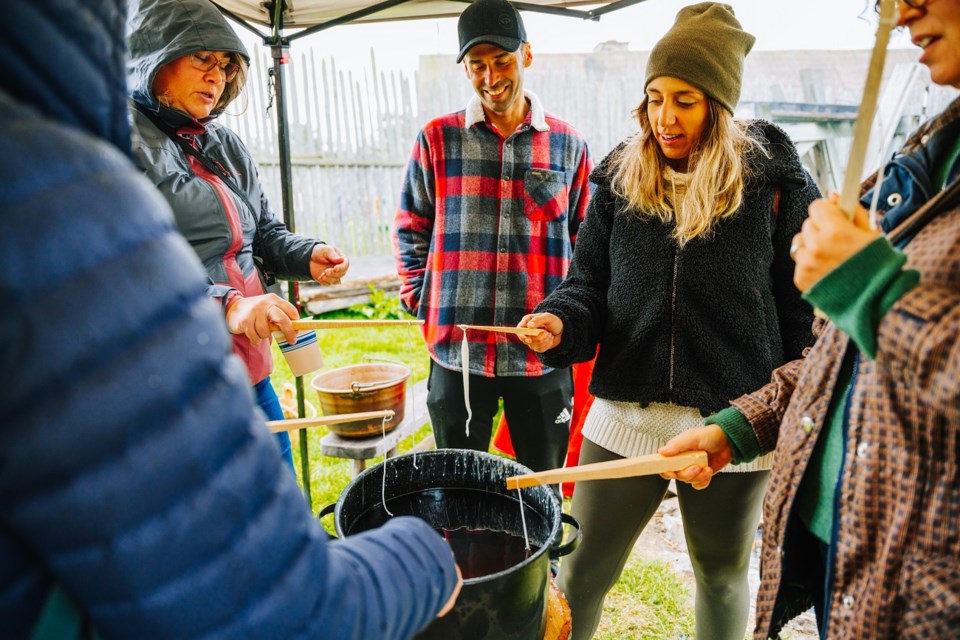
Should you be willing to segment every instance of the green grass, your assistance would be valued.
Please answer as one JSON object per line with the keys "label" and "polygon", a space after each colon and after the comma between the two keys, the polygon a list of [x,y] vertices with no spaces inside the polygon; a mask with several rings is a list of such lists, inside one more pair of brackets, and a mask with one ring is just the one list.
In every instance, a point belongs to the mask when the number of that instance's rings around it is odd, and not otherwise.
{"label": "green grass", "polygon": [[[633,640],[677,638],[693,634],[693,612],[689,607],[690,595],[677,575],[664,562],[644,560],[635,553],[630,559],[617,585],[607,597],[602,621],[595,638],[599,640]],[[419,329],[414,327],[365,328],[318,330],[318,339],[324,359],[324,370],[360,363],[366,355],[397,360],[412,367],[412,382],[424,379],[429,371],[429,357]],[[324,456],[320,453],[320,440],[328,431],[322,427],[306,429],[311,470],[310,485],[312,497],[312,512],[316,513],[324,506],[335,503],[351,479],[351,465],[349,460]],[[272,381],[279,394],[285,384],[293,384],[294,379],[275,344]],[[402,453],[430,433],[428,425],[400,444],[399,449]],[[316,393],[310,387],[310,375],[304,378],[304,400],[317,405]],[[296,431],[292,436],[295,467],[300,472],[300,439]],[[333,517],[324,518],[323,526],[333,534]],[[371,465],[383,460],[378,458],[367,462]],[[569,511],[569,500],[565,500],[565,510]]]}
{"label": "green grass", "polygon": [[600,625],[595,636],[595,640],[659,640],[679,638],[687,636],[692,638],[694,633],[694,620],[690,595],[680,579],[665,562],[647,560],[634,553],[628,562],[617,584],[607,596]]}

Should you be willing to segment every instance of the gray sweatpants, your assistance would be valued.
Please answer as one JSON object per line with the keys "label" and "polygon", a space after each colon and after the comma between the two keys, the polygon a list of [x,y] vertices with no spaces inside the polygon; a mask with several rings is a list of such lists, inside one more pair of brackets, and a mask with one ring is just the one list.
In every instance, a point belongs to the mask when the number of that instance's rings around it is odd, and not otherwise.
{"label": "gray sweatpants", "polygon": [[[681,482],[676,483],[685,537],[696,579],[696,631],[698,640],[742,640],[749,613],[748,569],[769,471],[717,474],[707,489],[698,491]],[[637,539],[664,497],[669,482],[656,475],[620,479],[577,482],[570,513],[581,523],[583,539],[579,547],[562,561],[556,583],[569,601],[572,617],[572,640],[588,640],[593,636],[599,623],[606,594],[616,583]],[[586,464],[623,458],[584,438],[579,463]]]}

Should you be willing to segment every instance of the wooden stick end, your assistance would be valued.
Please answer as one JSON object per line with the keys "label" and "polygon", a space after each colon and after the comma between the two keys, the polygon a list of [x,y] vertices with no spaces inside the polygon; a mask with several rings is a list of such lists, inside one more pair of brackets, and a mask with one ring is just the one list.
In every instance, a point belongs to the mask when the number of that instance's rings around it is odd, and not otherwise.
{"label": "wooden stick end", "polygon": [[506,487],[509,491],[535,486],[541,484],[537,479],[520,475],[506,478]]}

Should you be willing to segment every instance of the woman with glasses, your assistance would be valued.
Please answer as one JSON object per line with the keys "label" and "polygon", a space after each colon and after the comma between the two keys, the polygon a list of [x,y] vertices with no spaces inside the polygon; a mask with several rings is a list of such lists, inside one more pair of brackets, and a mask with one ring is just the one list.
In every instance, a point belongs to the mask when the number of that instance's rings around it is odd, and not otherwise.
{"label": "woman with glasses", "polygon": [[[705,2],[681,8],[672,27],[655,45],[646,63],[643,99],[633,113],[640,129],[612,151],[589,177],[595,188],[567,278],[520,325],[545,329],[538,336],[520,337],[548,366],[563,367],[598,356],[589,387],[595,398],[584,421],[580,465],[653,454],[676,434],[698,426],[732,399],[765,383],[774,369],[799,357],[812,342],[813,311],[789,281],[794,267],[789,252],[791,239],[800,229],[810,203],[821,195],[786,133],[771,123],[733,117],[740,93],[744,60],[754,43],[728,4]],[[750,610],[749,565],[771,462],[769,457],[730,467],[705,493],[681,484],[677,491],[684,532],[696,582],[696,637],[700,640],[742,640]],[[634,544],[665,496],[670,482],[655,475],[577,484],[570,510],[585,530],[581,545],[562,562],[557,581],[572,608],[572,640],[592,639],[601,620],[606,595],[617,582]]]}
{"label": "woman with glasses", "polygon": [[[337,284],[348,269],[348,261],[336,248],[289,232],[271,209],[260,184],[255,163],[238,136],[215,120],[244,89],[249,54],[217,9],[207,0],[145,0],[131,3],[128,25],[129,67],[135,161],[166,198],[175,213],[177,225],[201,259],[208,273],[208,295],[220,305],[233,339],[233,350],[245,361],[258,403],[270,420],[284,417],[269,377],[272,370],[270,343],[272,329],[280,329],[291,343],[297,339],[290,321],[298,318],[298,309],[277,295],[266,291],[268,273],[288,280],[314,280],[321,284]],[[293,469],[289,435],[276,434],[283,457]]]}
{"label": "woman with glasses", "polygon": [[[921,126],[878,174],[863,183],[861,204],[851,221],[839,208],[837,195],[812,203],[809,217],[791,245],[796,264],[794,283],[829,319],[814,326],[820,339],[806,357],[781,367],[766,387],[733,401],[717,422],[674,439],[660,452],[669,455],[690,449],[707,449],[710,466],[669,474],[703,488],[731,457],[742,461],[777,448],[764,508],[762,580],[758,596],[756,638],[775,637],[789,619],[813,605],[823,638],[960,638],[960,99],[955,100],[940,114]],[[898,26],[908,29],[934,84],[960,88],[960,0],[901,0],[897,9]]]}

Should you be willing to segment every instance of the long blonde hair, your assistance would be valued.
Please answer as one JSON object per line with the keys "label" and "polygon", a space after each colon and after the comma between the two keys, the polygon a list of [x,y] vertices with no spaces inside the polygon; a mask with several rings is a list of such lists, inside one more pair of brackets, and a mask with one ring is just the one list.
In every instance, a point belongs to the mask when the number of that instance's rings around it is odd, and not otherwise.
{"label": "long blonde hair", "polygon": [[654,217],[667,224],[674,223],[673,236],[681,246],[692,239],[711,235],[717,221],[735,214],[742,204],[745,179],[748,168],[744,160],[747,151],[753,147],[766,154],[763,141],[749,131],[745,122],[733,118],[731,113],[708,96],[708,120],[701,136],[690,153],[688,161],[689,172],[686,188],[678,202],[672,202],[670,187],[664,176],[668,164],[660,148],[647,115],[647,98],[632,112],[641,127],[613,157],[614,169],[612,188],[614,194],[628,201],[631,213],[644,217]]}

